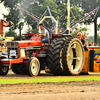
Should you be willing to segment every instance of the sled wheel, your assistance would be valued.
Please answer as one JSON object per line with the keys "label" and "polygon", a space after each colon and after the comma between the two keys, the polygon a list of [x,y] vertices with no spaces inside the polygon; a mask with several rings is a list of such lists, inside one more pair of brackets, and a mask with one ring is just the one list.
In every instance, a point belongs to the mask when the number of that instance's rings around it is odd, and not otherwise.
{"label": "sled wheel", "polygon": [[37,76],[39,74],[40,70],[40,64],[38,59],[34,57],[28,60],[26,70],[28,75],[31,76]]}

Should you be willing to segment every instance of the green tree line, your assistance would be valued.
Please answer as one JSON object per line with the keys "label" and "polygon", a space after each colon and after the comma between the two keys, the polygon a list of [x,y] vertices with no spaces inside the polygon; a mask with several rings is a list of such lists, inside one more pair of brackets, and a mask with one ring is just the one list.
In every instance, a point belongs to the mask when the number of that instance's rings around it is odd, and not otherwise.
{"label": "green tree line", "polygon": [[[38,23],[24,12],[16,6],[16,4],[20,5],[22,8],[26,10],[35,17],[39,20],[41,20],[41,18],[44,12],[46,11],[48,5],[51,11],[53,17],[54,16],[56,20],[60,21],[59,22],[59,26],[60,28],[61,24],[64,14],[66,10],[67,4],[67,0],[10,0],[10,3],[9,0],[1,0],[1,1],[4,5],[6,7],[10,10],[9,11],[8,15],[5,15],[3,16],[7,18],[7,21],[11,21],[13,23],[13,27],[11,27],[10,31],[12,31],[18,28],[19,24],[19,22],[23,19],[24,19],[24,23],[27,23],[28,26],[29,24],[32,28],[33,33],[36,33],[38,30]],[[76,19],[77,21],[83,17],[91,11],[97,7],[100,6],[100,0],[70,0],[71,8],[72,13],[73,11],[73,16],[71,12],[71,24],[75,23]],[[99,9],[97,15],[96,12],[94,13],[90,16],[81,22],[80,24],[83,23],[87,25],[89,25],[93,20],[95,27],[95,33],[97,36],[97,30],[100,30],[100,25],[97,25],[97,18],[100,17],[100,11]],[[53,28],[53,26],[51,21],[50,19],[45,21],[44,22],[44,23],[46,26],[52,30]],[[62,33],[65,29],[66,31],[67,19],[67,14],[64,20],[64,23],[62,25]],[[48,10],[44,15],[49,16]],[[93,19],[95,14],[96,14],[94,21]],[[81,29],[80,30],[81,32]]]}

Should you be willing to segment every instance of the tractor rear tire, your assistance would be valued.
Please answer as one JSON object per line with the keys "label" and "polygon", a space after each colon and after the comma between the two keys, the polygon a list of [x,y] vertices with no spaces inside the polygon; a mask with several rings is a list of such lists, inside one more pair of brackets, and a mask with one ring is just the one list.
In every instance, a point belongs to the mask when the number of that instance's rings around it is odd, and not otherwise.
{"label": "tractor rear tire", "polygon": [[31,76],[35,76],[39,75],[40,71],[40,63],[38,59],[34,57],[30,59],[29,59],[27,63],[26,70],[28,75]]}
{"label": "tractor rear tire", "polygon": [[7,74],[9,70],[9,66],[4,66],[0,65],[0,75],[4,76],[7,75]]}
{"label": "tractor rear tire", "polygon": [[52,58],[53,54],[54,47],[56,40],[57,39],[55,39],[53,40],[52,40],[50,45],[49,46],[49,47],[47,55],[47,68],[51,70],[49,71],[53,71],[51,72],[54,73],[53,60],[53,56]]}
{"label": "tractor rear tire", "polygon": [[54,44],[53,57],[53,65],[54,71],[52,71],[53,74],[58,76],[61,75],[66,75],[66,73],[64,71],[62,64],[62,54],[63,46],[65,39],[66,38],[59,38],[58,40],[57,38],[55,45]]}
{"label": "tractor rear tire", "polygon": [[84,50],[82,44],[80,40],[76,38],[68,38],[70,39],[66,39],[66,40],[63,47],[62,58],[62,62],[64,70],[64,72],[68,75],[79,75],[81,72],[83,67],[84,61]]}

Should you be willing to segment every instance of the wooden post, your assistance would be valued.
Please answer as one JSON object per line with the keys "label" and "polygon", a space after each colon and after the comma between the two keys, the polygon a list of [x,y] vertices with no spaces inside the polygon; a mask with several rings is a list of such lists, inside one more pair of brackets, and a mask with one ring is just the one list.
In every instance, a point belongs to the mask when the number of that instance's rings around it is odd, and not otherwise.
{"label": "wooden post", "polygon": [[20,39],[21,42],[21,29],[22,21],[19,25],[19,29]]}
{"label": "wooden post", "polygon": [[97,43],[97,16],[94,21],[94,42]]}

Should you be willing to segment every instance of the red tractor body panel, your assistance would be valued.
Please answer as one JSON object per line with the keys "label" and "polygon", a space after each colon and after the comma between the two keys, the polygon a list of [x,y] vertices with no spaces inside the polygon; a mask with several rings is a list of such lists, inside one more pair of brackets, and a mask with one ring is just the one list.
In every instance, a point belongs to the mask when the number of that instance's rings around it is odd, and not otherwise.
{"label": "red tractor body panel", "polygon": [[37,46],[41,46],[42,45],[42,41],[16,41],[19,43],[19,47],[26,47]]}
{"label": "red tractor body panel", "polygon": [[[42,48],[42,44],[43,44],[40,38],[41,37],[33,36],[35,37],[31,37],[30,40],[16,41],[7,42],[8,56],[8,58],[6,59],[2,59],[0,62],[3,64],[11,65],[15,63],[24,63],[24,59],[27,63],[28,58],[29,59],[26,54],[28,51],[30,53],[31,51],[31,55],[34,57],[38,55],[39,54],[39,50],[40,52]],[[13,57],[10,57],[11,49],[13,54],[14,50],[15,52],[17,55],[15,56],[18,56],[13,59]],[[23,58],[22,52],[24,52],[24,56],[25,55]],[[25,51],[20,51],[23,50]]]}
{"label": "red tractor body panel", "polygon": [[31,37],[30,40],[17,41],[12,41],[12,45],[13,47],[13,42],[17,42],[19,45],[19,47],[26,47],[37,46],[41,46],[42,45],[42,41],[41,41],[40,37],[34,36],[36,37]]}
{"label": "red tractor body panel", "polygon": [[14,59],[2,59],[0,62],[1,63],[5,65],[3,66],[11,66],[12,64],[19,63],[23,63],[23,59],[27,59],[27,57],[20,57],[22,58]]}

